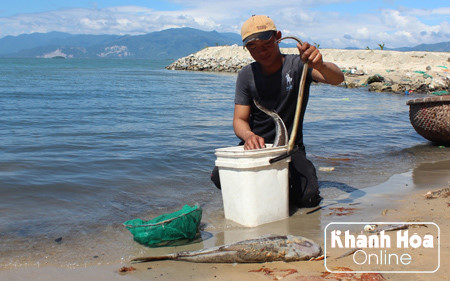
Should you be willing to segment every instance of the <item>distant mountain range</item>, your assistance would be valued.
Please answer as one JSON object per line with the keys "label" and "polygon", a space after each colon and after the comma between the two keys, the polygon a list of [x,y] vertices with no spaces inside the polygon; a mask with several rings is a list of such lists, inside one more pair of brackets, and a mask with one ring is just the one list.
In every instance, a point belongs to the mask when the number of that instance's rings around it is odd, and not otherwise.
{"label": "distant mountain range", "polygon": [[433,44],[421,44],[411,48],[404,47],[395,49],[395,50],[402,51],[423,51],[442,52],[450,52],[450,41],[446,42],[444,42]]}
{"label": "distant mountain range", "polygon": [[[446,42],[444,42],[432,44],[422,44],[412,47],[389,48],[387,47],[382,49],[385,49],[383,50],[402,51],[406,52],[409,51],[418,51],[439,52],[450,52],[450,41]],[[356,50],[361,48],[352,47],[349,47],[345,49]]]}
{"label": "distant mountain range", "polygon": [[177,28],[141,35],[132,36],[104,35],[74,35],[66,33],[57,32],[25,34],[17,36],[6,36],[0,40],[0,57],[39,57],[48,58],[53,57],[76,58],[127,58],[160,59],[176,59],[196,52],[208,46],[241,44],[241,40],[240,35],[233,33],[219,33],[215,31],[207,32],[191,28]]}
{"label": "distant mountain range", "polygon": [[[177,59],[196,52],[206,47],[238,44],[242,44],[241,37],[235,33],[221,33],[214,31],[208,32],[190,28],[174,28],[142,35],[131,36],[107,35],[76,35],[59,32],[25,34],[17,36],[7,36],[0,39],[0,57],[10,57],[73,58],[128,58],[151,59]],[[424,44],[409,48],[399,48],[394,50],[407,51],[450,51],[450,41],[436,44]],[[281,47],[292,47],[295,45],[287,44]]]}

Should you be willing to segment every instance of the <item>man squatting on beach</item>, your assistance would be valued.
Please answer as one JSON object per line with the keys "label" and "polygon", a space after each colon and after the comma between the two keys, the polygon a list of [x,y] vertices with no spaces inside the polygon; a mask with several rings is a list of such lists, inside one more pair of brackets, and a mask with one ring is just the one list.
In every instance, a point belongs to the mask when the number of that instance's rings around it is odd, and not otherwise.
{"label": "man squatting on beach", "polygon": [[[312,81],[338,85],[344,80],[343,73],[335,64],[323,61],[320,51],[315,47],[306,42],[297,45],[301,55],[287,55],[281,54],[277,40],[281,38],[281,32],[277,30],[274,23],[268,16],[257,15],[249,18],[242,26],[241,33],[243,44],[248,50],[255,61],[241,70],[238,75],[236,85],[233,125],[236,136],[240,138],[245,150],[264,148],[266,143],[273,143],[275,135],[275,126],[272,118],[255,107],[253,103],[254,98],[267,108],[278,113],[283,120],[290,136],[293,126],[299,87],[303,66],[303,62],[307,62],[309,67],[304,90],[301,114],[295,143],[300,149],[292,155],[289,167],[289,194],[290,202],[299,207],[310,207],[317,206],[322,199],[320,195],[318,181],[315,167],[306,157],[302,131],[303,127],[303,120],[309,96],[309,89]],[[220,190],[220,181],[217,166],[212,172],[211,179]]]}

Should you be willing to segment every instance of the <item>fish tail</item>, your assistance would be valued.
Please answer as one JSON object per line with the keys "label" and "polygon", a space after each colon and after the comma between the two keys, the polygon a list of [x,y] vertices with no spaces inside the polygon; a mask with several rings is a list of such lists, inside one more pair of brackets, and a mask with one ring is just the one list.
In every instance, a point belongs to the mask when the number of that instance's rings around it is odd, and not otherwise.
{"label": "fish tail", "polygon": [[140,257],[132,259],[131,262],[136,262],[134,263],[143,262],[148,262],[166,260],[173,260],[177,259],[177,255],[173,254],[171,255],[154,256],[144,257]]}

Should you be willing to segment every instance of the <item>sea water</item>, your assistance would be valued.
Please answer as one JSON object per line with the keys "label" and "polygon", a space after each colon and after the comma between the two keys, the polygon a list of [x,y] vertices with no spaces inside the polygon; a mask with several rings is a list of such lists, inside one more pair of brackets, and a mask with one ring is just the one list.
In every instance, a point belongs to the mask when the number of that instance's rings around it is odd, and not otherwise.
{"label": "sea water", "polygon": [[[233,104],[236,75],[164,70],[170,61],[90,59],[0,59],[0,265],[18,265],[43,258],[68,264],[76,258],[68,253],[77,249],[94,249],[100,253],[102,248],[116,245],[132,239],[120,223],[138,217],[146,219],[181,208],[185,204],[200,204],[204,210],[204,217],[223,217],[221,193],[212,184],[209,177],[215,161],[214,149],[239,144],[232,127]],[[343,192],[370,187],[389,179],[392,175],[409,171],[421,163],[446,161],[450,159],[448,148],[433,145],[416,133],[410,124],[406,100],[422,96],[371,92],[366,89],[352,89],[323,85],[312,85],[304,126],[304,141],[309,159],[316,165],[323,196],[327,199],[338,196]],[[220,227],[210,220],[211,228],[220,233]],[[66,248],[60,251],[57,247],[62,243]],[[84,257],[79,251],[77,257]]]}

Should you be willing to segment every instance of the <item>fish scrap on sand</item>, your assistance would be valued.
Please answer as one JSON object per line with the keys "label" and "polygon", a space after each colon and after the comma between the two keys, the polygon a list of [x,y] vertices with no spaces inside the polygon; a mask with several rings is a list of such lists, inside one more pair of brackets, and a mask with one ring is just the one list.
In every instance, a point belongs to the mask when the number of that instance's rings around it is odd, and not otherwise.
{"label": "fish scrap on sand", "polygon": [[166,255],[135,258],[131,262],[146,262],[164,260],[177,260],[201,263],[257,263],[277,261],[282,261],[286,262],[308,260],[319,256],[323,253],[321,247],[312,240],[300,236],[286,235],[288,236],[273,235],[269,235],[254,239],[246,240],[231,244],[194,251],[186,251]]}

